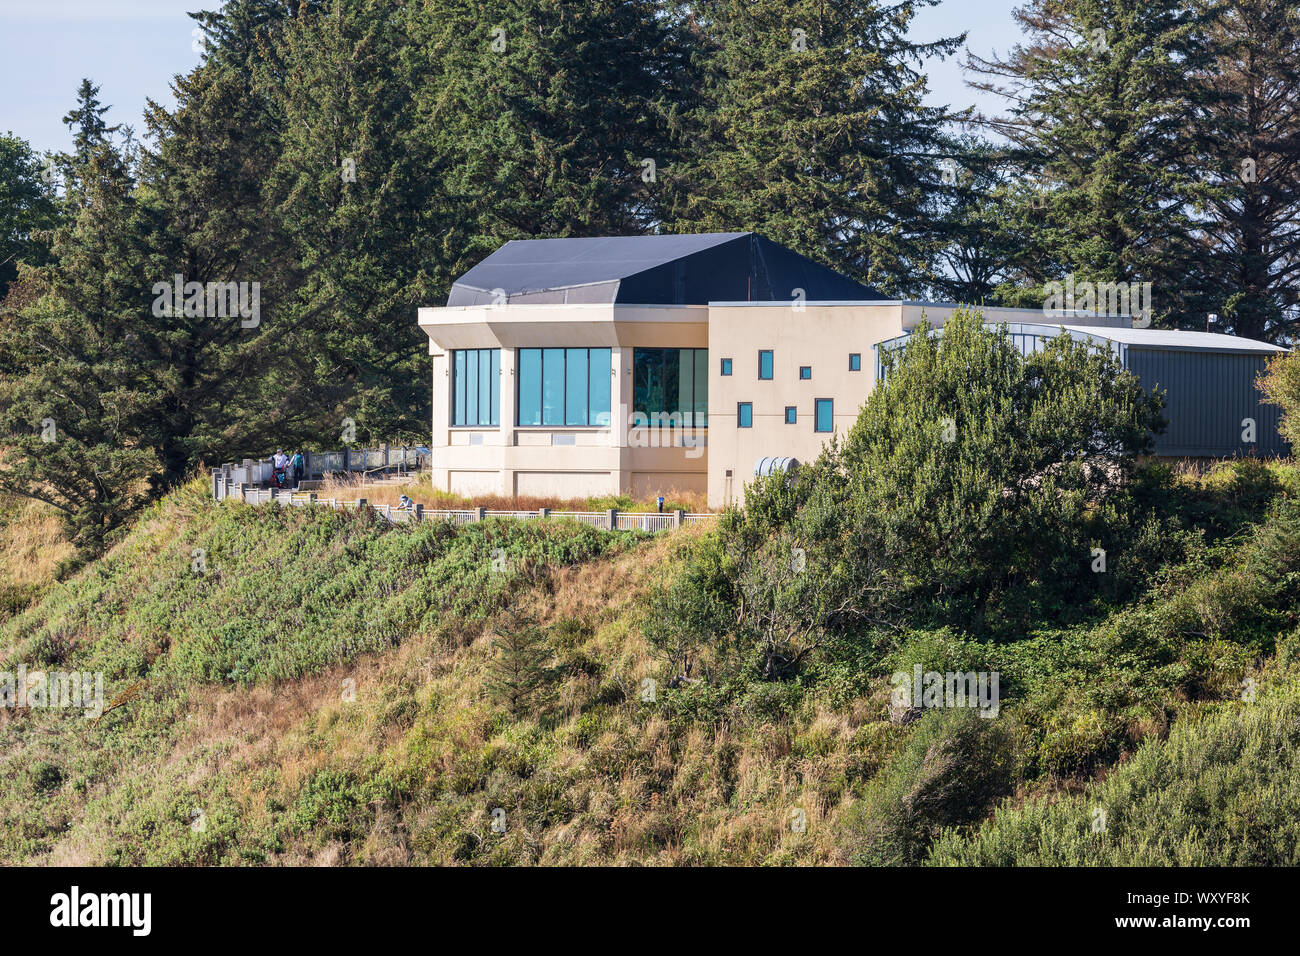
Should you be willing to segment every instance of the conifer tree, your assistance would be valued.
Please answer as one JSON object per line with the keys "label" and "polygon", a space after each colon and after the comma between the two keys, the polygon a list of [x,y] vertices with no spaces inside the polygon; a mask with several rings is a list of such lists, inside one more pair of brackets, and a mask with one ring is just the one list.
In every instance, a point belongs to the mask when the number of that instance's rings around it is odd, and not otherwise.
{"label": "conifer tree", "polygon": [[1007,99],[1007,114],[986,121],[991,128],[1009,138],[1018,155],[1022,188],[1006,194],[1009,217],[1025,223],[1024,240],[1031,279],[1041,282],[1072,272],[1078,281],[1151,282],[1156,323],[1190,323],[1200,311],[1187,270],[1194,268],[1189,210],[1198,187],[1200,159],[1185,122],[1196,96],[1186,77],[1206,62],[1205,15],[1166,0],[1032,0],[1013,14],[1028,36],[1004,58],[971,57],[968,66],[983,78],[972,85]]}
{"label": "conifer tree", "polygon": [[494,699],[514,716],[520,716],[545,697],[548,674],[546,666],[552,655],[545,633],[533,620],[523,615],[516,614],[510,616],[494,633],[492,642],[493,656],[488,665],[487,686]]}
{"label": "conifer tree", "polygon": [[1233,0],[1227,3],[1202,1],[1198,6],[1209,20],[1209,45],[1214,56],[1190,82],[1202,91],[1189,126],[1200,142],[1198,151],[1204,160],[1195,249],[1202,284],[1200,308],[1220,317],[1213,330],[1287,344],[1300,333],[1300,197],[1300,14],[1293,5],[1257,0]]}
{"label": "conifer tree", "polygon": [[116,128],[105,125],[95,86],[86,80],[79,91],[79,106],[64,118],[74,133],[75,152],[62,159],[68,213],[52,236],[53,263],[32,276],[41,296],[0,327],[0,352],[15,369],[0,379],[0,445],[6,448],[0,475],[0,490],[50,503],[68,522],[73,541],[84,554],[98,550],[107,534],[158,488],[163,469],[155,451],[156,400],[163,376],[157,358],[141,335],[140,319],[150,308],[149,278],[154,260],[149,239],[155,227],[150,213],[136,198],[134,175],[126,156],[110,138]]}
{"label": "conifer tree", "polygon": [[58,217],[58,205],[54,182],[54,166],[43,161],[24,139],[10,135],[0,135],[0,302],[4,301],[10,285],[17,278],[19,262],[34,266],[45,263],[48,256],[48,242],[41,233],[53,227]]}
{"label": "conifer tree", "polygon": [[673,232],[753,230],[890,293],[920,292],[933,275],[934,215],[944,185],[941,161],[950,153],[944,130],[948,112],[925,104],[924,57],[953,53],[963,36],[917,44],[906,36],[918,3],[891,4],[865,0],[828,3],[821,0],[718,0],[701,4],[695,21],[705,84],[699,102],[682,117],[681,135],[691,145],[690,156],[671,172],[674,201],[667,225]]}

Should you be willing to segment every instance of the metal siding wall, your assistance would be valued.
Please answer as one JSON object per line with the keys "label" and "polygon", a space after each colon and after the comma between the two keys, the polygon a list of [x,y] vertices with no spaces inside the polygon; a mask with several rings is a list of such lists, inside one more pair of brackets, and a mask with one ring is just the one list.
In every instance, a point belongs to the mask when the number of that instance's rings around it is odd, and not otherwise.
{"label": "metal siding wall", "polygon": [[[1289,451],[1277,431],[1279,408],[1264,403],[1254,381],[1267,362],[1261,355],[1130,348],[1128,365],[1146,388],[1159,387],[1166,391],[1165,417],[1170,421],[1166,432],[1156,438],[1155,453],[1164,456],[1221,457],[1250,454],[1285,455]],[[1253,445],[1241,441],[1243,419],[1250,417],[1256,420],[1256,441]]]}

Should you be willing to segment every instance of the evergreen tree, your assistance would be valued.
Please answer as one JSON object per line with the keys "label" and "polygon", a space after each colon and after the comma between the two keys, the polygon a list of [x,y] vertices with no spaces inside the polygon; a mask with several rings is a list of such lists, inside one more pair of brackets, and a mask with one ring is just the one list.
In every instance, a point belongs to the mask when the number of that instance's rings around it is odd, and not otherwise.
{"label": "evergreen tree", "polygon": [[1000,292],[1023,276],[1024,260],[1023,230],[1008,221],[1007,207],[1017,205],[1007,199],[1017,191],[1016,165],[1007,157],[1007,151],[983,140],[967,139],[957,143],[952,156],[945,159],[941,208],[937,218],[938,239],[935,250],[938,267],[929,289],[940,300],[974,305],[1001,300]]}
{"label": "evergreen tree", "polygon": [[1005,196],[1018,204],[1007,216],[1025,223],[1031,278],[1041,282],[1071,271],[1078,281],[1151,282],[1157,322],[1193,323],[1200,310],[1188,274],[1195,269],[1188,211],[1200,177],[1197,150],[1186,121],[1196,97],[1186,77],[1207,61],[1204,39],[1205,15],[1168,0],[1032,0],[1013,14],[1029,37],[1004,59],[970,58],[969,67],[986,78],[972,85],[1008,99],[1008,114],[985,122],[1014,145],[1025,186]]}
{"label": "evergreen tree", "polygon": [[337,438],[338,424],[345,416],[357,422],[357,439],[382,441],[424,438],[430,412],[426,338],[414,321],[418,306],[436,303],[454,279],[449,251],[463,243],[464,225],[443,184],[463,156],[422,114],[421,96],[439,89],[445,80],[438,50],[427,45],[427,24],[413,8],[393,9],[381,0],[351,0],[298,18],[283,36],[284,74],[292,79],[283,86],[284,132],[275,178],[284,200],[280,210],[295,260],[315,264],[300,307],[312,332],[302,344],[316,356],[318,431]]}
{"label": "evergreen tree", "polygon": [[438,46],[445,55],[447,89],[427,96],[425,113],[444,138],[456,143],[459,153],[447,181],[471,227],[464,262],[470,265],[509,239],[542,236],[624,235],[645,232],[657,217],[665,169],[676,160],[666,117],[691,80],[684,45],[672,9],[660,0],[597,0],[579,5],[555,0],[491,0],[483,3],[447,3],[429,29],[443,39]]}
{"label": "evergreen tree", "polygon": [[753,230],[892,294],[918,293],[933,276],[934,216],[943,187],[941,162],[950,152],[944,133],[947,111],[923,105],[926,87],[921,65],[926,57],[952,54],[964,36],[916,44],[906,37],[917,3],[886,4],[870,0],[716,0],[700,4],[694,22],[704,78],[700,101],[681,117],[680,134],[691,146],[689,157],[670,172],[674,200],[666,225],[672,232]]}
{"label": "evergreen tree", "polygon": [[1199,3],[1210,23],[1211,62],[1192,81],[1202,92],[1191,124],[1201,140],[1205,167],[1195,248],[1202,279],[1202,309],[1220,316],[1215,330],[1286,344],[1295,341],[1300,325],[1300,188],[1300,18],[1294,6],[1261,0],[1232,0],[1226,3]]}
{"label": "evergreen tree", "polygon": [[27,142],[11,134],[0,135],[0,302],[4,301],[11,283],[16,279],[20,262],[35,266],[46,263],[49,253],[48,242],[40,233],[55,226],[58,215],[58,202],[54,184],[54,166],[38,157]]}
{"label": "evergreen tree", "polygon": [[74,543],[86,554],[100,548],[107,534],[159,487],[162,469],[155,451],[156,401],[163,377],[157,358],[141,335],[140,319],[150,310],[150,278],[156,261],[149,243],[157,225],[136,196],[134,175],[126,156],[112,143],[91,83],[82,82],[79,108],[67,116],[78,149],[63,161],[68,214],[52,235],[53,264],[34,274],[42,296],[0,327],[0,351],[16,368],[0,380],[0,446],[6,446],[0,490],[50,503],[68,520]]}
{"label": "evergreen tree", "polygon": [[534,621],[524,615],[512,615],[502,626],[496,629],[492,641],[493,655],[488,665],[487,686],[494,699],[514,716],[520,716],[545,698],[548,675],[547,664],[552,655],[545,633]]}

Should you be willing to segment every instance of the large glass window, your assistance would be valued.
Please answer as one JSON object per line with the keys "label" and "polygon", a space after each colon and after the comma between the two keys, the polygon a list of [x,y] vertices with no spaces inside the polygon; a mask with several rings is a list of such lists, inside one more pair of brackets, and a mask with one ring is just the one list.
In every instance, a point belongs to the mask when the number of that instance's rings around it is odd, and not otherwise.
{"label": "large glass window", "polygon": [[707,426],[708,406],[708,382],[707,349],[637,349],[633,352],[633,413],[645,416],[651,425],[690,428]]}
{"label": "large glass window", "polygon": [[499,407],[500,349],[472,349],[468,350],[453,350],[451,355],[452,377],[452,425],[462,427],[498,426],[499,422]]}
{"label": "large glass window", "polygon": [[518,425],[523,426],[609,426],[611,417],[611,350],[607,348],[526,348],[518,350]]}

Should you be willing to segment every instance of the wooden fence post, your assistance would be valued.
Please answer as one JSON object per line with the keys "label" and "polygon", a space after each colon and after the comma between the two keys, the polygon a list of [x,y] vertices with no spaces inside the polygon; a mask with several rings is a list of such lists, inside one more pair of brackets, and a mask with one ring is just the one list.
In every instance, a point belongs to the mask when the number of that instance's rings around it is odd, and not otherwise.
{"label": "wooden fence post", "polygon": [[608,530],[616,530],[617,528],[618,509],[608,509],[606,517],[607,523]]}
{"label": "wooden fence post", "polygon": [[681,528],[685,523],[685,517],[686,513],[684,509],[678,509],[673,512],[672,528]]}
{"label": "wooden fence post", "polygon": [[543,507],[538,509],[538,517],[541,519],[549,519],[550,515],[550,508]]}
{"label": "wooden fence post", "polygon": [[416,503],[414,506],[414,520],[418,523],[423,522],[424,506],[420,503]]}
{"label": "wooden fence post", "polygon": [[483,521],[486,516],[486,508],[481,506],[475,509],[476,516],[474,521]]}

